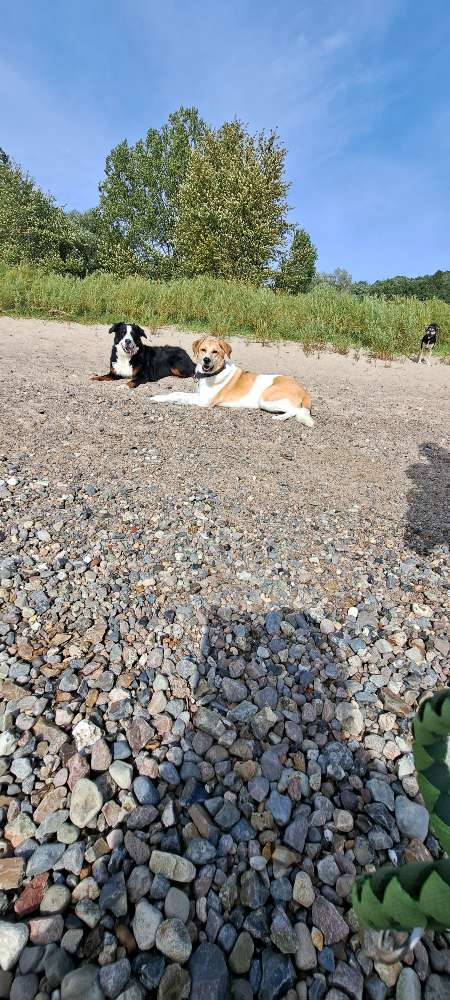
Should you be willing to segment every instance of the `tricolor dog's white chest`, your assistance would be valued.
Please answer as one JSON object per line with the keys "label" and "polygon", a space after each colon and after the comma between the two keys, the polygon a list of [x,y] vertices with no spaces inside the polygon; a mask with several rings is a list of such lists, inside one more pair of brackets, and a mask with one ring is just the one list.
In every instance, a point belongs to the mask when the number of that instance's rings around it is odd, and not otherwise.
{"label": "tricolor dog's white chest", "polygon": [[119,344],[116,349],[117,358],[112,364],[112,369],[114,370],[115,374],[121,377],[132,377],[133,371],[129,357]]}

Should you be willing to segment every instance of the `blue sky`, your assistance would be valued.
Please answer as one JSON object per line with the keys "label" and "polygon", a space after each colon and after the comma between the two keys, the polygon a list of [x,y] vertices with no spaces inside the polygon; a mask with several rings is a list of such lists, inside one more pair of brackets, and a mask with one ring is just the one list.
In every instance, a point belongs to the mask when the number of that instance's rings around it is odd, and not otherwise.
{"label": "blue sky", "polygon": [[1,145],[68,209],[94,206],[107,152],[124,137],[133,142],[151,126],[158,127],[180,104],[197,106],[205,120],[213,126],[237,116],[254,131],[276,127],[288,149],[287,170],[292,221],[308,229],[319,250],[319,269],[347,268],[355,279],[371,280],[400,273],[415,275],[450,268],[450,5],[447,0],[283,0],[167,0],[20,0],[2,6],[0,63]]}

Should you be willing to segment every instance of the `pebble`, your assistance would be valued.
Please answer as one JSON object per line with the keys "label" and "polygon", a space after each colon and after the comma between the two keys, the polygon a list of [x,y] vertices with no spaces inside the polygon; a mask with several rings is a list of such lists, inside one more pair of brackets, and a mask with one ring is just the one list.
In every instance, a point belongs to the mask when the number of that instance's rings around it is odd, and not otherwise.
{"label": "pebble", "polygon": [[70,804],[70,819],[72,824],[81,829],[85,827],[96,818],[103,804],[103,797],[101,792],[95,783],[86,778],[80,778],[76,783],[73,789]]}
{"label": "pebble", "polygon": [[192,862],[178,855],[156,850],[154,850],[151,855],[149,864],[150,870],[156,874],[160,874],[171,880],[182,883],[188,883],[192,882],[196,874],[196,870]]}
{"label": "pebble", "polygon": [[0,920],[0,968],[6,973],[15,966],[28,940],[29,934],[28,927],[22,923],[12,924]]}
{"label": "pebble", "polygon": [[429,822],[429,814],[426,808],[418,803],[412,802],[405,796],[397,796],[395,803],[395,817],[399,830],[404,834],[411,839],[416,838],[424,842],[428,832]]}
{"label": "pebble", "polygon": [[229,1000],[229,975],[223,953],[219,947],[212,943],[205,942],[199,945],[192,955],[188,967],[191,978],[191,989],[190,1000]]}
{"label": "pebble", "polygon": [[132,924],[134,936],[138,947],[142,950],[146,950],[152,948],[155,944],[157,931],[162,919],[162,915],[160,911],[146,900],[142,898],[137,904]]}
{"label": "pebble", "polygon": [[[19,470],[24,458],[5,457],[5,478],[18,480],[6,499],[2,528],[12,553],[0,561],[0,841],[0,924],[15,934],[21,925],[32,936],[0,979],[0,989],[17,1000],[34,991],[43,1000],[86,996],[144,1000],[146,992],[162,1000],[199,999],[360,1000],[363,987],[370,1000],[419,995],[416,982],[434,1000],[445,995],[450,966],[443,935],[417,948],[413,967],[375,963],[361,949],[350,898],[354,875],[368,865],[374,870],[388,861],[428,860],[438,853],[420,800],[411,751],[410,718],[424,694],[446,684],[447,631],[443,597],[447,553],[438,545],[431,556],[408,552],[393,521],[374,528],[373,511],[287,510],[276,493],[262,496],[256,483],[253,503],[241,518],[232,476],[221,492],[188,486],[181,463],[175,471],[182,485],[169,505],[160,489],[161,474],[106,483],[101,465],[85,479],[82,448],[76,477],[64,482],[66,464],[44,485]],[[97,412],[106,418],[110,403],[99,395]],[[146,459],[131,445],[134,468]],[[187,465],[199,468],[194,451]]]}
{"label": "pebble", "polygon": [[174,917],[165,920],[159,924],[156,934],[156,947],[168,958],[173,961],[183,964],[189,959],[192,951],[192,945],[190,937],[184,923],[178,918]]}
{"label": "pebble", "polygon": [[293,899],[303,907],[308,908],[312,906],[315,898],[315,892],[309,875],[305,872],[298,872],[295,879],[293,890]]}

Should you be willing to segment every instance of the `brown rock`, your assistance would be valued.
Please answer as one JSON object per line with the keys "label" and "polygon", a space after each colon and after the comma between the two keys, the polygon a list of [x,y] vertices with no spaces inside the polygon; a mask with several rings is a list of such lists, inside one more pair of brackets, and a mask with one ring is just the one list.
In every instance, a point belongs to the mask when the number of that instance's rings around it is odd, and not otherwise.
{"label": "brown rock", "polygon": [[147,744],[154,734],[154,731],[145,719],[141,718],[135,718],[126,726],[126,734],[127,740],[134,754],[137,754]]}
{"label": "brown rock", "polygon": [[24,868],[24,860],[20,858],[0,858],[0,890],[8,890],[18,888],[22,880]]}
{"label": "brown rock", "polygon": [[15,913],[19,916],[25,916],[39,908],[45,892],[49,878],[49,873],[45,872],[34,877],[25,887],[19,898],[15,902],[14,907]]}
{"label": "brown rock", "polygon": [[36,824],[42,823],[44,819],[53,813],[62,808],[65,803],[67,795],[67,789],[64,787],[58,787],[51,790],[44,796],[33,815],[33,819]]}
{"label": "brown rock", "polygon": [[24,637],[18,636],[17,641],[18,655],[19,653],[20,658],[28,662],[32,660],[35,654],[35,652],[30,644]]}
{"label": "brown rock", "polygon": [[63,730],[41,718],[37,721],[33,727],[33,730],[36,736],[42,740],[48,742],[51,746],[53,753],[57,753],[60,749],[68,740],[68,736]]}
{"label": "brown rock", "polygon": [[92,746],[91,757],[91,769],[97,772],[102,772],[107,770],[110,765],[112,760],[112,756],[108,745],[104,739],[100,739]]}
{"label": "brown rock", "polygon": [[64,918],[59,914],[33,919],[29,921],[30,939],[31,943],[35,945],[45,945],[61,941],[64,930]]}
{"label": "brown rock", "polygon": [[126,950],[128,954],[133,954],[137,949],[137,945],[134,937],[129,928],[122,924],[118,924],[115,928],[115,933],[118,941]]}
{"label": "brown rock", "polygon": [[77,752],[72,756],[67,765],[69,772],[68,786],[71,792],[80,778],[83,778],[88,776],[90,772],[90,768],[87,759]]}
{"label": "brown rock", "polygon": [[28,692],[12,681],[8,679],[0,681],[0,696],[7,701],[18,701],[29,695]]}
{"label": "brown rock", "polygon": [[421,841],[414,839],[405,847],[404,856],[405,863],[416,862],[428,862],[432,860],[432,855]]}
{"label": "brown rock", "polygon": [[91,645],[95,645],[102,642],[107,628],[107,623],[100,618],[94,625],[87,629],[83,636],[83,640],[87,641]]}
{"label": "brown rock", "polygon": [[13,847],[16,848],[25,841],[33,837],[36,831],[36,827],[31,818],[28,814],[21,812],[6,825],[4,833],[7,840],[9,840]]}

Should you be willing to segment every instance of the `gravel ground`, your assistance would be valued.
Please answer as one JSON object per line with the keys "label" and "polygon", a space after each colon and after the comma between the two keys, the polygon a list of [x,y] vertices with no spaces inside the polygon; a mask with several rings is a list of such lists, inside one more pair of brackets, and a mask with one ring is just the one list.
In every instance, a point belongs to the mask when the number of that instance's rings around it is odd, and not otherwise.
{"label": "gravel ground", "polygon": [[[409,719],[423,693],[447,683],[449,663],[449,367],[436,363],[423,369],[406,360],[389,365],[328,355],[305,357],[296,345],[264,346],[233,342],[235,358],[251,369],[298,373],[312,393],[317,429],[309,431],[292,422],[280,425],[261,413],[151,407],[148,386],[131,394],[125,384],[92,384],[87,376],[108,368],[110,342],[104,328],[1,319],[0,396],[2,438],[0,448],[0,996],[14,1000],[91,998],[233,1000],[385,1000],[447,1000],[450,994],[450,951],[444,934],[426,938],[406,965],[377,962],[370,934],[360,935],[348,900],[354,874],[385,862],[437,856],[438,848],[421,805],[410,752]],[[189,345],[192,337],[166,330],[155,339]]]}

